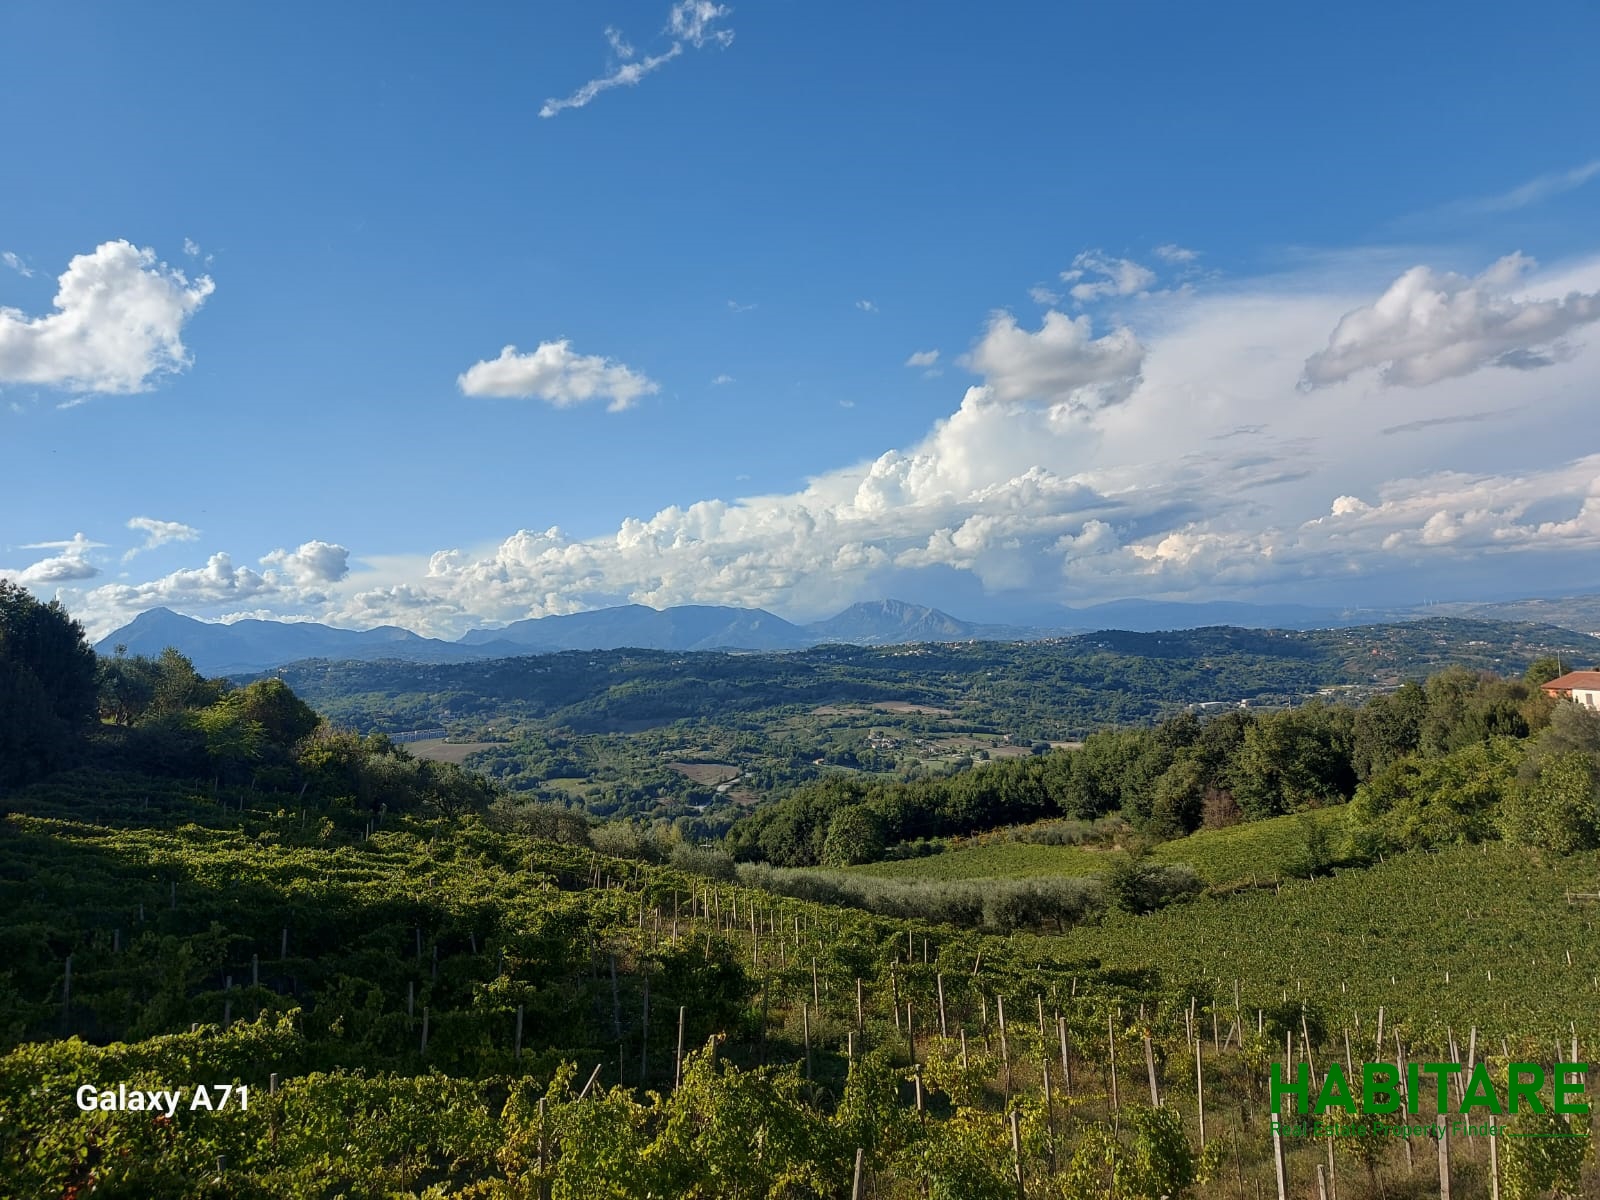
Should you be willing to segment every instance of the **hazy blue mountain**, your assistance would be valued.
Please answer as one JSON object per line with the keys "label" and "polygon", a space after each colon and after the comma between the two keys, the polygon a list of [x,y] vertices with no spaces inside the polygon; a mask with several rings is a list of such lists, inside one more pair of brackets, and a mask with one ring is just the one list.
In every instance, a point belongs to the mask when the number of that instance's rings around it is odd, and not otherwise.
{"label": "hazy blue mountain", "polygon": [[394,660],[447,663],[571,650],[607,650],[627,647],[671,651],[724,650],[773,651],[801,649],[824,642],[870,645],[981,640],[1015,641],[1095,630],[1170,631],[1222,626],[1305,630],[1405,620],[1423,615],[1423,611],[1349,610],[1299,605],[1259,605],[1233,602],[1191,603],[1133,600],[1048,612],[1033,626],[986,624],[965,620],[928,606],[888,599],[854,604],[831,618],[799,626],[762,609],[693,605],[657,610],[636,604],[520,621],[501,628],[471,630],[455,643],[427,637],[393,626],[357,631],[310,623],[247,619],[226,625],[204,622],[160,608],[147,611],[97,644],[97,651],[108,654],[120,643],[132,654],[155,655],[171,644],[190,657],[201,671],[213,674],[256,672],[303,659]]}
{"label": "hazy blue mountain", "polygon": [[1009,625],[986,625],[963,620],[937,609],[892,599],[857,603],[831,618],[808,624],[802,628],[816,641],[871,645],[923,642],[982,640],[1021,640],[1045,635],[1048,631]]}
{"label": "hazy blue mountain", "polygon": [[524,652],[513,646],[463,646],[391,626],[359,631],[340,629],[317,623],[247,619],[225,625],[195,620],[162,607],[146,611],[96,644],[96,653],[109,655],[122,644],[130,655],[158,655],[170,645],[187,655],[202,673],[214,675],[258,671],[307,658],[370,660],[394,658],[422,662],[457,662]]}
{"label": "hazy blue mountain", "polygon": [[775,650],[801,648],[813,642],[802,629],[766,611],[717,606],[678,606],[659,611],[642,605],[626,605],[581,613],[522,620],[498,629],[471,630],[460,639],[462,645],[481,645],[496,641],[515,644],[521,653],[630,647],[679,651],[717,649]]}

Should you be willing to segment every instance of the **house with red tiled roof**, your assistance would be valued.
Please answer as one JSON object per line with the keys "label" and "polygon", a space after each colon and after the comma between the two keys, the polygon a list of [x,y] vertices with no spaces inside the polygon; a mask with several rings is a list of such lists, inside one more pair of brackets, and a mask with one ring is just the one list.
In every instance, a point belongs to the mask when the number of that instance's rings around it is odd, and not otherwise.
{"label": "house with red tiled roof", "polygon": [[1543,691],[1553,697],[1570,699],[1591,709],[1600,708],[1600,670],[1580,670],[1566,673],[1542,685]]}

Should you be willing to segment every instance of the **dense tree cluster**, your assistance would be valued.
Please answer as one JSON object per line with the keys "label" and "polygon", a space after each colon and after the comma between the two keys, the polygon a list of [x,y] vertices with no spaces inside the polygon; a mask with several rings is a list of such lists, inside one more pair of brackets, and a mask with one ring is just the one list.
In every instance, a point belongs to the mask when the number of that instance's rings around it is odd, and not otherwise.
{"label": "dense tree cluster", "polygon": [[242,686],[203,677],[186,657],[171,647],[155,657],[125,655],[97,658],[80,628],[57,603],[41,603],[22,588],[0,580],[0,785],[20,785],[82,762],[165,777],[208,781],[212,789],[229,786],[307,792],[354,812],[425,810],[448,816],[486,809],[500,793],[493,783],[453,765],[416,760],[382,733],[364,737],[332,728],[280,678],[265,678]]}
{"label": "dense tree cluster", "polygon": [[70,763],[95,709],[95,657],[85,642],[82,629],[57,602],[42,604],[19,586],[0,579],[0,785],[20,783]]}
{"label": "dense tree cluster", "polygon": [[883,859],[905,842],[978,832],[1061,814],[1087,820],[1118,812],[1138,830],[1155,838],[1181,837],[1198,829],[1322,808],[1355,799],[1347,858],[1366,858],[1387,851],[1504,836],[1528,845],[1571,851],[1600,845],[1600,818],[1594,802],[1600,771],[1600,717],[1571,703],[1556,703],[1539,689],[1554,671],[1553,660],[1540,660],[1520,680],[1453,667],[1356,707],[1316,702],[1272,712],[1237,709],[1205,720],[1185,711],[1151,728],[1109,728],[1089,734],[1080,748],[984,765],[950,777],[898,783],[831,775],[735,822],[726,843],[736,858],[784,867],[842,867]]}

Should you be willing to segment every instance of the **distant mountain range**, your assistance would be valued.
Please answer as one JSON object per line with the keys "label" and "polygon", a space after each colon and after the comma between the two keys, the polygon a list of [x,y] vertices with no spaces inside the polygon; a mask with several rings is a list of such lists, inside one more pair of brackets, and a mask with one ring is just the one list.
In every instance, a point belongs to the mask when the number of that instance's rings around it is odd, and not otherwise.
{"label": "distant mountain range", "polygon": [[[635,648],[675,651],[720,650],[768,651],[798,649],[826,643],[873,645],[980,640],[1020,641],[1102,630],[1149,632],[1223,626],[1287,629],[1337,628],[1443,615],[1440,609],[1345,610],[1295,605],[1258,605],[1236,602],[1186,603],[1132,600],[1059,611],[1059,623],[1036,626],[981,624],[960,619],[936,609],[891,599],[858,603],[825,620],[798,625],[761,609],[690,605],[659,610],[633,605],[519,621],[500,628],[471,630],[455,642],[420,635],[391,625],[357,632],[316,623],[249,619],[227,624],[205,622],[161,608],[148,610],[95,645],[98,653],[109,654],[120,644],[131,654],[155,655],[173,645],[207,674],[246,674],[306,659],[379,660],[450,663],[562,651]],[[1453,614],[1484,619],[1537,620],[1581,629],[1600,628],[1600,597],[1450,606]]]}
{"label": "distant mountain range", "polygon": [[828,642],[874,645],[925,641],[1018,640],[1047,636],[1056,631],[969,623],[934,609],[893,600],[856,604],[827,620],[799,626],[764,610],[714,606],[682,606],[661,610],[632,605],[519,621],[499,629],[473,629],[454,642],[429,638],[392,626],[358,632],[315,623],[247,619],[228,624],[207,623],[160,608],[149,610],[96,644],[97,653],[110,654],[122,645],[129,654],[156,655],[170,645],[188,656],[203,673],[244,674],[310,658],[372,661],[386,659],[446,663],[572,650],[636,648],[676,651],[721,650],[766,651],[800,649]]}

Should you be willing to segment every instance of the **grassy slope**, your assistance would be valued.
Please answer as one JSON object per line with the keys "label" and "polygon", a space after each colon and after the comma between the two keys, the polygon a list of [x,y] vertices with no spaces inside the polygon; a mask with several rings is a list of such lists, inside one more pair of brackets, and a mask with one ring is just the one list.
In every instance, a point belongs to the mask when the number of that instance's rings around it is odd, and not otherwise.
{"label": "grassy slope", "polygon": [[1163,863],[1188,863],[1207,882],[1217,886],[1284,875],[1306,847],[1306,821],[1313,822],[1324,829],[1336,849],[1342,830],[1347,807],[1341,805],[1306,813],[1246,823],[1218,830],[1203,831],[1155,847],[1150,857]]}
{"label": "grassy slope", "polygon": [[[1199,833],[1155,846],[1150,858],[1163,864],[1190,864],[1205,881],[1217,886],[1284,875],[1305,849],[1305,820],[1322,826],[1337,846],[1346,808],[1338,806],[1302,815],[1287,816]],[[1095,875],[1107,870],[1108,856],[1102,849],[1069,845],[1055,846],[993,840],[926,857],[870,864],[851,869],[853,873],[882,878],[944,880]]]}
{"label": "grassy slope", "polygon": [[[1204,999],[1216,994],[1230,1003],[1237,978],[1246,1009],[1306,1001],[1343,1023],[1361,1012],[1369,1025],[1381,1004],[1409,1030],[1480,1023],[1487,1029],[1561,1030],[1600,1009],[1600,942],[1594,936],[1600,905],[1568,904],[1566,891],[1600,891],[1600,853],[1548,858],[1496,843],[1402,856],[1371,868],[1343,870],[1315,881],[1294,881],[1233,896],[1210,896],[1145,917],[1111,916],[1103,924],[1040,940],[1055,952],[1120,969],[1155,969],[1168,979],[1189,981]],[[1304,817],[1290,816],[1201,833],[1157,846],[1151,856],[1161,862],[1189,864],[1217,887],[1280,876],[1305,847]],[[997,841],[924,858],[855,869],[870,875],[935,880],[1094,874],[1105,867],[1104,851]],[[1337,846],[1343,806],[1310,813]]]}

